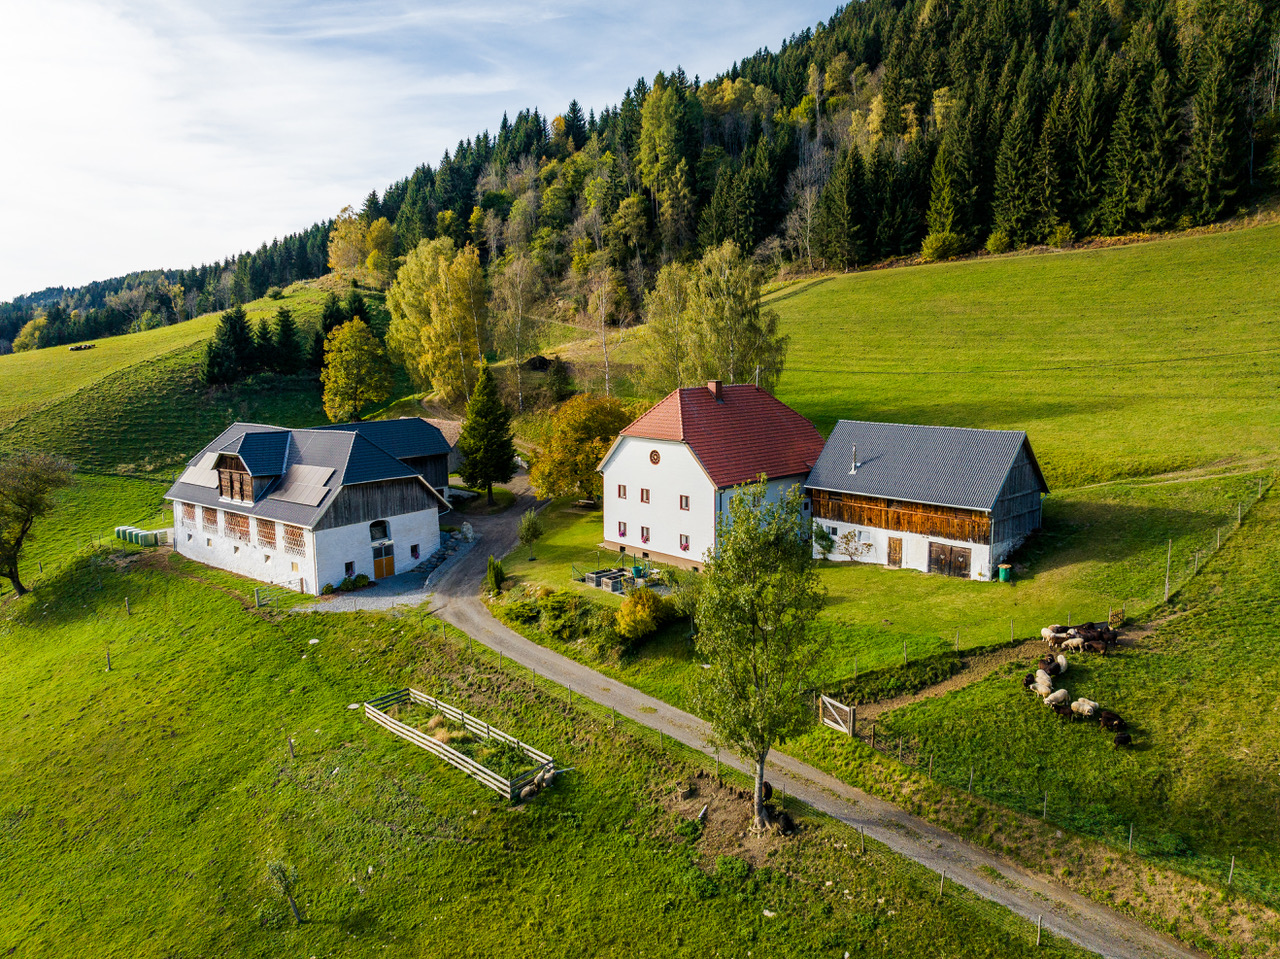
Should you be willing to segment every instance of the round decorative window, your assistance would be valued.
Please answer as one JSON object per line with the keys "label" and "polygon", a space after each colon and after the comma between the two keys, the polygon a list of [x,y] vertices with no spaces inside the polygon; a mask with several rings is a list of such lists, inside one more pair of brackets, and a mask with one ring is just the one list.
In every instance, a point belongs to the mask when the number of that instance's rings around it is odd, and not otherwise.
{"label": "round decorative window", "polygon": [[655,449],[650,452],[649,456],[650,463],[655,465],[659,464],[661,459],[659,451]]}

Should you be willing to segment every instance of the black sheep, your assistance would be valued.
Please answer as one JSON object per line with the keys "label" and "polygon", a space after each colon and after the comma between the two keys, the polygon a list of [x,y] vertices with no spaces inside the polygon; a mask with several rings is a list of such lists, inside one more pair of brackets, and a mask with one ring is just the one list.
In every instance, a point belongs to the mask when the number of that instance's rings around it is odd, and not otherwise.
{"label": "black sheep", "polygon": [[1075,716],[1069,704],[1063,703],[1051,705],[1051,709],[1061,718],[1072,721]]}
{"label": "black sheep", "polygon": [[1029,673],[1024,676],[1023,681],[1024,688],[1029,688],[1035,684],[1035,676],[1033,673]]}
{"label": "black sheep", "polygon": [[1130,734],[1126,732],[1118,732],[1115,736],[1113,742],[1116,747],[1127,747],[1132,744],[1132,740]]}
{"label": "black sheep", "polygon": [[1123,718],[1112,711],[1102,710],[1097,713],[1097,717],[1100,723],[1101,728],[1115,732],[1122,732],[1127,729],[1127,725]]}

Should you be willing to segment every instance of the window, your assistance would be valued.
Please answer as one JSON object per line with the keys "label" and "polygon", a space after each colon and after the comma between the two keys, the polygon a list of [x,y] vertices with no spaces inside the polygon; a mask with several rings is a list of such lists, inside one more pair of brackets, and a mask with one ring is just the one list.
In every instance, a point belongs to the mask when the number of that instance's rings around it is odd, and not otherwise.
{"label": "window", "polygon": [[283,528],[283,546],[286,553],[291,555],[306,556],[304,533],[302,528],[285,524]]}
{"label": "window", "polygon": [[680,534],[679,539],[679,543],[681,551],[688,551],[690,548],[689,538],[687,534]]}
{"label": "window", "polygon": [[255,523],[257,538],[257,543],[260,547],[274,549],[277,543],[276,528],[276,523],[270,520],[256,519]]}
{"label": "window", "polygon": [[211,548],[212,544],[212,539],[207,537],[206,542],[206,546]]}
{"label": "window", "polygon": [[834,536],[839,534],[838,528],[834,526],[828,526],[827,528],[829,533]]}
{"label": "window", "polygon": [[291,562],[291,572],[299,572],[299,564],[296,562]]}
{"label": "window", "polygon": [[181,525],[186,528],[194,529],[196,522],[196,516],[195,505],[190,503],[183,503],[181,506]]}
{"label": "window", "polygon": [[621,538],[625,538],[627,534],[627,526],[626,522],[620,521],[618,523],[618,536]]}
{"label": "window", "polygon": [[218,512],[216,508],[202,507],[202,527],[205,532],[214,533],[218,532]]}
{"label": "window", "polygon": [[641,502],[646,504],[650,502],[650,491],[646,488],[642,488],[640,492],[640,498]]}
{"label": "window", "polygon": [[263,559],[264,563],[269,563],[271,558],[270,554],[263,554]]}
{"label": "window", "polygon": [[644,543],[648,543],[650,540],[650,528],[646,526],[641,526],[641,541]]}
{"label": "window", "polygon": [[249,542],[249,516],[228,511],[224,513],[224,524],[226,535],[230,538],[242,542]]}
{"label": "window", "polygon": [[420,558],[419,544],[412,544],[410,548],[411,557],[416,560]]}
{"label": "window", "polygon": [[344,570],[344,575],[349,578],[354,577],[355,573],[355,565],[353,561],[349,561],[345,563]]}
{"label": "window", "polygon": [[689,496],[685,495],[681,495],[679,498],[679,508],[686,511],[690,509]]}
{"label": "window", "polygon": [[370,524],[370,533],[371,541],[377,542],[378,541],[389,539],[389,527],[387,522],[381,520]]}
{"label": "window", "polygon": [[627,495],[626,486],[623,484],[619,484],[617,488],[617,495],[619,499],[626,499]]}
{"label": "window", "polygon": [[188,533],[186,534],[187,538],[187,542],[191,542],[193,539],[193,535],[192,533]]}

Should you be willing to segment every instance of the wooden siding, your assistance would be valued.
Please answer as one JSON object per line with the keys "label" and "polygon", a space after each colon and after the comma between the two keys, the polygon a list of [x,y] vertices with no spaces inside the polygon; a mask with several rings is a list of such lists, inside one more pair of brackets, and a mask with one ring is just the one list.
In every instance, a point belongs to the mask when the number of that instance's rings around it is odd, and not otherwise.
{"label": "wooden siding", "polygon": [[407,458],[403,460],[405,464],[416,471],[437,490],[443,490],[449,483],[449,459],[448,454],[438,454],[433,456]]}
{"label": "wooden siding", "polygon": [[343,487],[314,529],[318,531],[360,523],[366,523],[432,508],[439,508],[439,501],[418,479],[406,478]]}
{"label": "wooden siding", "polygon": [[1041,491],[1034,464],[1024,443],[1013,463],[992,511],[992,544],[1020,543],[1028,535],[1041,526]]}
{"label": "wooden siding", "polygon": [[979,511],[932,505],[814,489],[811,493],[814,518],[931,537],[986,544],[990,544],[991,522],[987,514]]}

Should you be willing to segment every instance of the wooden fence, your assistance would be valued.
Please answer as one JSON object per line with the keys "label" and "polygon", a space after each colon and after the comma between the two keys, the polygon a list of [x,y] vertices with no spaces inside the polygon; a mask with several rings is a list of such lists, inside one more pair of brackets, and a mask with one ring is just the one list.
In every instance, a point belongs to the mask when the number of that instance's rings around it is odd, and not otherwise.
{"label": "wooden fence", "polygon": [[[410,687],[389,693],[364,703],[365,716],[384,728],[426,750],[514,802],[518,799],[523,788],[531,783],[541,771],[554,769],[554,759],[501,730],[451,705]],[[510,779],[501,776],[481,764],[420,731],[389,716],[381,710],[406,703],[423,705],[439,712],[451,721],[462,724],[469,733],[481,739],[495,739],[514,745],[530,758],[533,765],[530,769]]]}

